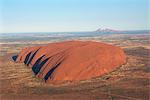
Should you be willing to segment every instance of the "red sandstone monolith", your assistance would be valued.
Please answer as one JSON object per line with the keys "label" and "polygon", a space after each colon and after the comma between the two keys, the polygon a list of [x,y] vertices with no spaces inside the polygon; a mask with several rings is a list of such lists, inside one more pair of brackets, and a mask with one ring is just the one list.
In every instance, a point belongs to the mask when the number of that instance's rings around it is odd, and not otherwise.
{"label": "red sandstone monolith", "polygon": [[126,57],[124,51],[119,47],[103,43],[98,42],[84,41],[64,41],[66,42],[62,42],[50,43],[44,46],[39,46],[27,47],[22,50],[17,56],[15,60],[17,62],[24,63],[32,68],[32,70],[35,74],[38,77],[43,79],[47,82],[52,83],[60,83],[68,81],[74,81],[85,80],[96,77],[101,76],[112,71],[126,62]]}

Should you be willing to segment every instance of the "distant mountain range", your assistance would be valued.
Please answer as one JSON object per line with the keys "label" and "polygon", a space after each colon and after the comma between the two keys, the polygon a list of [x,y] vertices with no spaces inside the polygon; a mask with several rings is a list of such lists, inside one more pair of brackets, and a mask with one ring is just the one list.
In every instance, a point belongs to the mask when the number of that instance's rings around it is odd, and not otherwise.
{"label": "distant mountain range", "polygon": [[102,29],[104,28],[100,28],[95,31],[93,32],[100,33],[105,33],[103,34],[108,33],[113,34],[114,33],[127,34],[137,34],[146,33],[150,33],[150,30],[117,30],[106,28]]}
{"label": "distant mountain range", "polygon": [[109,33],[113,33],[116,32],[114,33],[118,32],[122,32],[124,31],[117,30],[106,28],[104,29],[100,28],[95,31],[98,32]]}

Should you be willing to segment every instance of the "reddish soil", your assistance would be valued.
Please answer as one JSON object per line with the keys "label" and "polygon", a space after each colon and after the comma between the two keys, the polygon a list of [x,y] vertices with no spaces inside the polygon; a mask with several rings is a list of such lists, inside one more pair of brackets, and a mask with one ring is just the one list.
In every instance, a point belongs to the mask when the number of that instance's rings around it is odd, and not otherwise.
{"label": "reddish soil", "polygon": [[6,42],[2,45],[0,45],[0,100],[150,100],[150,64],[149,60],[150,58],[150,54],[149,35],[139,34],[132,34],[134,35],[128,34],[123,35],[119,34],[115,35],[109,35],[99,36],[80,39],[83,41],[99,41],[118,46],[125,50],[126,57],[127,61],[122,66],[118,67],[113,71],[106,74],[102,76],[94,78],[88,80],[73,82],[69,82],[62,84],[55,85],[51,84],[46,84],[42,79],[35,77],[32,71],[31,66],[27,67],[25,64],[19,63],[14,62],[11,57],[19,52],[24,47],[44,45],[51,42],[51,40],[43,42],[43,40],[36,41],[26,42],[15,40],[14,43],[10,42]]}
{"label": "reddish soil", "polygon": [[13,57],[13,59],[17,62],[23,63],[28,66],[31,66],[33,71],[36,76],[42,79],[46,82],[55,84],[59,83],[63,83],[69,81],[75,81],[91,79],[91,78],[101,76],[107,73],[112,71],[126,62],[126,57],[123,50],[121,48],[111,45],[105,44],[105,43],[86,41],[66,41],[64,42],[50,43],[50,44],[43,46],[39,46],[27,47],[22,50],[19,54],[19,55]]}

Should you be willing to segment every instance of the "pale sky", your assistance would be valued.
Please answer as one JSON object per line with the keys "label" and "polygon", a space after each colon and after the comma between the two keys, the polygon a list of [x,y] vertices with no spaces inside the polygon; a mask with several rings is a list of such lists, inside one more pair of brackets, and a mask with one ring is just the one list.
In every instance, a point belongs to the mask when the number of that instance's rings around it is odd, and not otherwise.
{"label": "pale sky", "polygon": [[150,22],[148,19],[149,16],[150,18],[150,14],[148,14],[148,9],[149,11],[148,4],[149,6],[148,0],[0,0],[0,33],[15,32],[62,32],[83,31],[93,31],[99,28],[109,28],[121,30],[146,30],[149,28],[148,25]]}

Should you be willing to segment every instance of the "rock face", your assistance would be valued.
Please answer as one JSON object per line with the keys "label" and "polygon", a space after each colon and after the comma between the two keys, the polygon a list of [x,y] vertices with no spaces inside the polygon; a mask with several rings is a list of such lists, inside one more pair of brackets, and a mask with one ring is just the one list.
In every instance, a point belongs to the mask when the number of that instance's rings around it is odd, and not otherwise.
{"label": "rock face", "polygon": [[45,82],[52,83],[60,83],[68,81],[76,81],[89,79],[95,77],[101,76],[115,69],[115,68],[120,66],[126,62],[126,57],[122,49],[118,47],[104,43],[87,41],[66,41],[64,42],[50,43],[44,46],[36,46],[24,48],[18,55],[13,57],[14,61],[16,62],[23,63],[32,68],[33,73],[34,72],[36,76],[45,80]]}

